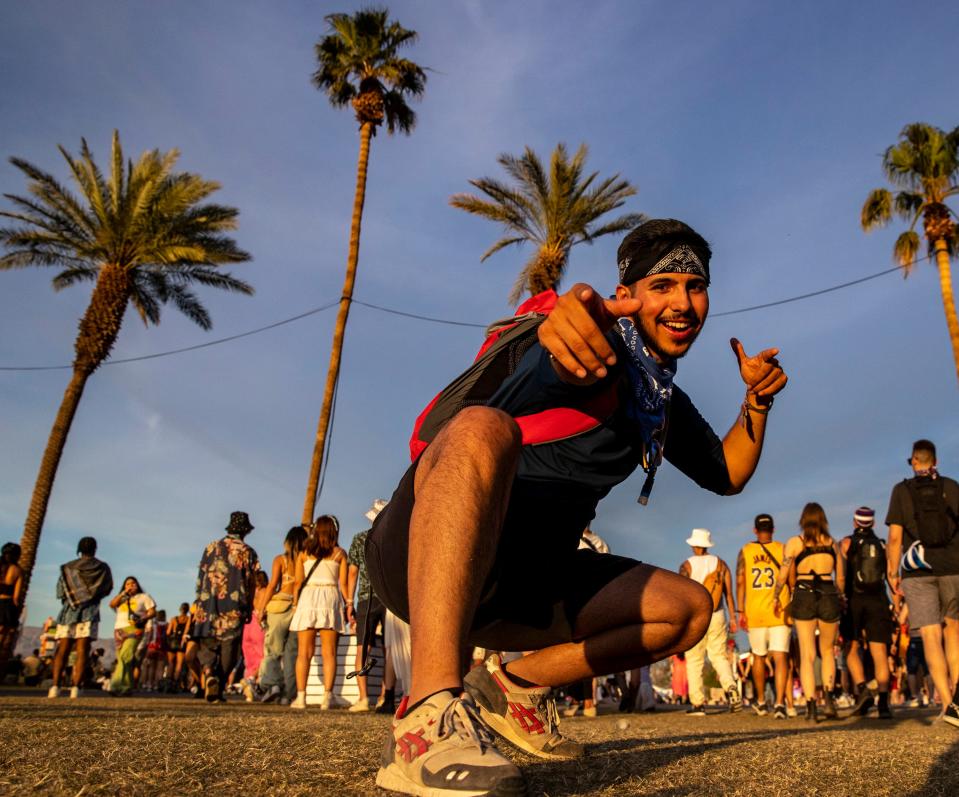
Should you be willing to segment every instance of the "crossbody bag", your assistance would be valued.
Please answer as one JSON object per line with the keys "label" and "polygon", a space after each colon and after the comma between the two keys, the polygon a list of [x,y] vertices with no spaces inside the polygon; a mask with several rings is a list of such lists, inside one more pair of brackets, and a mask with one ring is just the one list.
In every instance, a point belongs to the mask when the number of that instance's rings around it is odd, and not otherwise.
{"label": "crossbody bag", "polygon": [[[783,616],[784,623],[788,626],[792,626],[794,623],[791,610],[791,591],[790,594],[790,598],[786,603],[782,604]],[[760,546],[776,568],[781,571],[781,564],[763,543],[757,541]],[[785,583],[783,586],[786,587]]]}

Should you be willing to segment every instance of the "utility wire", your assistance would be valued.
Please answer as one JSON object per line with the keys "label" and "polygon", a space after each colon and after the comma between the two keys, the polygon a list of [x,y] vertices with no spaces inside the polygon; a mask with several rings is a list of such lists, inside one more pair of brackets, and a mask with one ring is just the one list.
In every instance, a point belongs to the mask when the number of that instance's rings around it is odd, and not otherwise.
{"label": "utility wire", "polygon": [[[321,306],[259,328],[218,339],[186,347],[151,354],[119,359],[108,359],[101,365],[114,365],[158,358],[187,352],[217,345],[264,332],[275,328],[327,310],[339,304],[340,298]],[[710,314],[714,318],[734,315],[786,304],[822,295],[866,282],[891,273],[902,270],[901,266],[894,267],[854,280],[819,290],[771,302]],[[377,311],[432,323],[472,328],[485,329],[489,325],[440,318],[407,312],[353,299],[352,302]],[[72,369],[73,364],[53,366],[0,366],[0,371],[38,371]],[[933,257],[928,255],[909,264],[910,267]]]}
{"label": "utility wire", "polygon": [[[262,327],[215,340],[181,348],[147,355],[118,359],[108,359],[100,365],[113,365],[163,357],[209,347],[245,337],[251,336],[301,319],[324,311],[338,304],[340,300],[336,300],[324,305]],[[73,369],[72,365],[46,366],[9,367],[0,366],[0,371],[35,371]]]}

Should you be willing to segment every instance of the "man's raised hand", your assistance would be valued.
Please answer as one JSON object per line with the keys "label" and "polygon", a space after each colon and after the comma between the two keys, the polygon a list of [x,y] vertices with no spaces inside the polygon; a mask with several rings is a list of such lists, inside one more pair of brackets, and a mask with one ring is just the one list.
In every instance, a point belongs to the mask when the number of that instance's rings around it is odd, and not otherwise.
{"label": "man's raised hand", "polygon": [[772,348],[764,350],[754,356],[747,356],[739,339],[731,338],[730,345],[736,355],[742,379],[746,386],[748,392],[754,395],[759,399],[769,399],[784,388],[788,380],[776,356],[779,352],[779,348]]}
{"label": "man's raised hand", "polygon": [[579,283],[558,298],[556,305],[538,329],[539,342],[552,356],[561,378],[582,384],[590,384],[607,375],[606,366],[615,364],[616,356],[605,335],[619,317],[634,315],[642,306],[642,299],[603,299],[590,285]]}

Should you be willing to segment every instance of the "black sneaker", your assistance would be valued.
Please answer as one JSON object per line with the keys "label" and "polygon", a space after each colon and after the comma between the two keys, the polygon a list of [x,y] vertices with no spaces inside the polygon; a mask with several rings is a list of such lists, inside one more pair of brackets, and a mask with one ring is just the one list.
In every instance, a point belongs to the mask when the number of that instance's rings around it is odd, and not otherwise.
{"label": "black sneaker", "polygon": [[837,719],[838,715],[834,701],[831,693],[825,692],[824,699],[823,716],[828,719]]}
{"label": "black sneaker", "polygon": [[692,705],[686,710],[685,714],[688,716],[706,716],[705,706],[701,705],[697,706],[696,705]]}
{"label": "black sneaker", "polygon": [[499,797],[524,797],[527,793],[525,781],[518,768],[495,748],[492,734],[480,718],[476,705],[468,695],[458,699],[449,690],[432,696],[413,711],[393,719],[387,745],[383,751],[376,779],[377,786],[406,794],[436,797],[443,795],[492,795]]}
{"label": "black sneaker", "polygon": [[869,689],[863,688],[858,695],[850,713],[852,715],[865,716],[874,704],[874,697]]}
{"label": "black sneaker", "polygon": [[761,717],[765,716],[768,712],[767,706],[763,703],[755,702],[752,705],[752,710],[756,715]]}
{"label": "black sneaker", "polygon": [[941,718],[942,720],[959,728],[959,704],[952,702],[945,708]]}
{"label": "black sneaker", "polygon": [[787,714],[786,709],[784,705],[775,705],[773,714],[775,719],[787,719]]}
{"label": "black sneaker", "polygon": [[210,676],[206,678],[204,689],[204,695],[206,700],[211,703],[216,702],[220,699],[219,679],[214,676]]}
{"label": "black sneaker", "polygon": [[727,689],[725,693],[729,707],[731,713],[737,713],[743,709],[742,698],[736,686],[732,685]]}
{"label": "black sneaker", "polygon": [[893,719],[893,715],[888,704],[879,703],[878,711],[878,719]]}
{"label": "black sneaker", "polygon": [[500,736],[523,751],[539,757],[554,760],[565,760],[583,757],[585,751],[582,745],[563,736],[559,731],[559,716],[549,687],[524,688],[514,683],[502,668],[502,662],[499,654],[491,654],[482,665],[473,668],[464,679],[464,687],[478,704],[482,720]]}

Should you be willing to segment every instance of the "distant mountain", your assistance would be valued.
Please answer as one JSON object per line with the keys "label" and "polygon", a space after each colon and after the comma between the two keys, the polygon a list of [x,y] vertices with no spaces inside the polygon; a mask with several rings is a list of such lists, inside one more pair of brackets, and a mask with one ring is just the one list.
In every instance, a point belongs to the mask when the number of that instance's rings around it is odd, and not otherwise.
{"label": "distant mountain", "polygon": [[[15,649],[15,654],[26,655],[39,648],[42,631],[42,627],[24,626]],[[107,659],[115,659],[115,647],[111,628],[107,628],[105,634],[103,625],[101,623],[100,632],[100,637],[92,647],[97,648],[104,648]]]}

